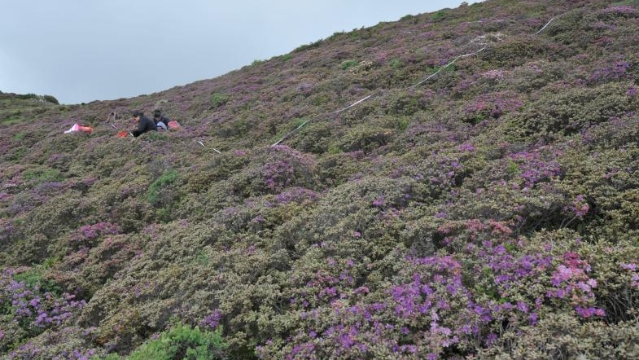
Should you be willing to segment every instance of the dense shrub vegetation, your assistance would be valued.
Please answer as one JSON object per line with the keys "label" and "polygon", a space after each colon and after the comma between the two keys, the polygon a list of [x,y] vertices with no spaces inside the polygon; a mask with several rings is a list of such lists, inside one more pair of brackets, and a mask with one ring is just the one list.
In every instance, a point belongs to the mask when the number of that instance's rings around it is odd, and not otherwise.
{"label": "dense shrub vegetation", "polygon": [[[636,82],[639,77],[639,1],[529,1],[489,0],[332,36],[222,76],[138,98],[65,106],[45,97],[0,94],[0,354],[9,359],[227,358],[232,359],[452,359],[475,358],[508,359],[639,358],[639,101]],[[117,131],[131,128],[130,111],[141,108],[149,112],[158,107],[181,124],[181,130],[143,135],[136,139],[115,137]],[[74,122],[94,127],[93,134],[63,134]]]}

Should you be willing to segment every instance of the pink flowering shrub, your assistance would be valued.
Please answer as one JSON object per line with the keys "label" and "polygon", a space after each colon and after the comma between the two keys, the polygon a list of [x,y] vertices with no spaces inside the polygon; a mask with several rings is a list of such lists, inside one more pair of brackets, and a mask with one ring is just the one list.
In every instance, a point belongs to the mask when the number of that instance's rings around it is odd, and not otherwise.
{"label": "pink flowering shrub", "polygon": [[517,110],[522,106],[522,102],[515,96],[511,94],[498,93],[494,93],[489,95],[481,95],[473,102],[465,106],[465,110],[468,121],[473,124],[477,124],[485,120],[496,119],[506,114]]}
{"label": "pink flowering shrub", "polygon": [[75,243],[81,244],[85,246],[92,243],[96,239],[102,236],[111,235],[117,235],[121,231],[120,226],[105,222],[101,222],[91,225],[86,225],[82,226],[77,230],[70,235],[70,242]]}
{"label": "pink flowering shrub", "polygon": [[9,268],[2,271],[0,279],[0,312],[3,316],[2,320],[3,328],[7,329],[11,327],[5,327],[9,321],[18,325],[22,332],[3,333],[0,342],[0,349],[5,349],[7,344],[24,340],[21,336],[28,337],[36,335],[48,329],[55,329],[70,321],[83,307],[87,302],[75,300],[75,296],[67,293],[59,293],[54,289],[48,289],[44,287],[50,285],[40,281],[31,282],[13,279],[19,274],[16,270]]}
{"label": "pink flowering shrub", "polygon": [[564,256],[564,264],[560,264],[551,278],[551,282],[555,289],[549,291],[547,297],[565,298],[569,298],[574,305],[577,313],[584,318],[588,318],[592,316],[605,316],[605,312],[601,309],[588,306],[593,302],[595,297],[593,291],[597,286],[597,280],[589,278],[587,273],[591,271],[590,266],[584,261],[579,259],[579,255],[574,253],[566,253]]}

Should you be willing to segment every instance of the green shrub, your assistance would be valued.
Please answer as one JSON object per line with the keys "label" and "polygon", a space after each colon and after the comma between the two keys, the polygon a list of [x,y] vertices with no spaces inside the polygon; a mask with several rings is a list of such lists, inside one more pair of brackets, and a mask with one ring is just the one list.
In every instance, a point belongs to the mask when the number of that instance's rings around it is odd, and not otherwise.
{"label": "green shrub", "polygon": [[34,99],[38,97],[36,94],[30,93],[28,94],[19,94],[15,96],[16,98],[24,100],[29,99]]}
{"label": "green shrub", "polygon": [[303,45],[293,50],[294,53],[302,52],[308,50],[317,48],[324,43],[324,42],[323,38],[322,40],[319,40],[306,45]]}
{"label": "green shrub", "polygon": [[405,115],[410,116],[421,110],[427,109],[428,105],[428,98],[421,93],[405,91],[399,90],[401,91],[392,91],[388,93],[385,109],[385,113],[393,115]]}
{"label": "green shrub", "polygon": [[229,101],[229,96],[225,94],[219,93],[213,93],[210,98],[211,107],[213,108],[217,108],[225,104]]}
{"label": "green shrub", "polygon": [[226,359],[225,355],[227,346],[224,342],[220,329],[214,332],[202,330],[197,327],[193,328],[187,325],[180,325],[164,333],[157,339],[147,342],[131,354],[128,359],[131,360],[147,360],[151,359],[160,360],[186,359],[193,360],[203,360]]}
{"label": "green shrub", "polygon": [[340,66],[342,70],[346,70],[357,65],[359,63],[355,60],[346,60],[342,62]]}
{"label": "green shrub", "polygon": [[381,128],[371,128],[367,126],[360,126],[349,131],[342,137],[338,143],[341,149],[346,152],[350,152],[362,150],[366,153],[378,148],[386,145],[390,142],[393,135],[393,131]]}
{"label": "green shrub", "polygon": [[283,61],[284,62],[285,62],[293,58],[293,55],[289,53],[289,54],[282,55],[282,56],[278,58]]}
{"label": "green shrub", "polygon": [[165,187],[175,182],[178,177],[178,173],[175,169],[171,169],[165,173],[157,179],[150,185],[147,193],[148,199],[151,204],[156,205],[164,188]]}
{"label": "green shrub", "polygon": [[33,180],[37,183],[50,182],[63,180],[64,176],[58,170],[49,168],[38,168],[34,169],[27,170],[23,173],[25,180],[30,181],[28,180]]}
{"label": "green shrub", "polygon": [[158,141],[167,140],[170,138],[169,137],[166,133],[154,131],[147,133],[146,139],[147,138],[151,141]]}
{"label": "green shrub", "polygon": [[311,104],[315,106],[321,106],[327,104],[331,102],[331,97],[328,93],[324,92],[317,94],[315,94],[309,98]]}
{"label": "green shrub", "polygon": [[103,360],[119,360],[123,359],[116,353],[111,353],[113,354],[109,354],[106,356],[98,359]]}
{"label": "green shrub", "polygon": [[390,61],[390,63],[391,67],[395,70],[398,70],[404,66],[404,65],[400,59],[394,59]]}
{"label": "green shrub", "polygon": [[639,357],[639,347],[636,342],[639,332],[634,322],[607,325],[603,323],[580,321],[577,317],[562,313],[556,313],[541,321],[537,327],[526,327],[519,333],[508,334],[501,339],[491,348],[485,350],[480,353],[480,358],[501,359],[621,359],[630,359]]}
{"label": "green shrub", "polygon": [[26,135],[26,133],[24,132],[18,132],[20,133],[16,133],[13,137],[14,140],[19,141],[23,140]]}
{"label": "green shrub", "polygon": [[523,65],[529,59],[533,59],[544,54],[546,47],[538,38],[530,36],[518,36],[520,37],[507,38],[496,44],[480,54],[481,58],[500,67],[509,67]]}
{"label": "green shrub", "polygon": [[409,14],[407,15],[406,15],[400,18],[400,21],[408,21],[414,18],[416,16]]}
{"label": "green shrub", "polygon": [[59,101],[54,97],[50,95],[44,95],[43,98],[45,101],[56,105],[59,105]]}
{"label": "green shrub", "polygon": [[446,14],[445,11],[441,10],[442,11],[438,11],[431,14],[430,19],[433,21],[439,21],[445,18]]}
{"label": "green shrub", "polygon": [[627,87],[618,83],[609,83],[592,88],[570,88],[563,86],[554,92],[549,92],[537,101],[528,105],[527,109],[516,115],[507,125],[507,132],[516,139],[527,138],[531,140],[536,139],[554,140],[561,136],[571,135],[579,132],[593,125],[606,122],[616,117],[623,117],[627,112],[635,110],[636,106],[625,94]]}
{"label": "green shrub", "polygon": [[51,262],[54,261],[50,259],[41,265],[30,268],[22,273],[17,274],[13,277],[15,281],[21,281],[33,287],[37,286],[44,291],[47,291],[59,295],[63,293],[63,289],[56,283],[50,279],[45,278],[51,266]]}
{"label": "green shrub", "polygon": [[310,122],[289,140],[291,147],[298,149],[304,152],[308,152],[316,154],[321,154],[327,151],[331,140],[332,132],[332,127],[330,124],[323,122]]}

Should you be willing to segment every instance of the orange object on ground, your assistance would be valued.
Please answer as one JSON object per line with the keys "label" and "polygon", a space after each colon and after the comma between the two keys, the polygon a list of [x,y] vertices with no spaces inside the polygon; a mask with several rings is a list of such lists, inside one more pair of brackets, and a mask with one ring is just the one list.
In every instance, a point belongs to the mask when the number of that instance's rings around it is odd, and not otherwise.
{"label": "orange object on ground", "polygon": [[176,121],[174,120],[170,120],[168,124],[169,129],[171,129],[175,130],[180,128],[180,124]]}
{"label": "orange object on ground", "polygon": [[92,127],[85,126],[81,126],[76,123],[68,130],[63,132],[66,134],[67,133],[77,132],[92,133],[93,129]]}
{"label": "orange object on ground", "polygon": [[117,133],[117,137],[123,138],[128,136],[129,135],[127,131],[126,130],[122,130]]}
{"label": "orange object on ground", "polygon": [[90,133],[88,134],[92,133],[93,129],[92,127],[84,126],[80,126],[78,127],[80,132],[81,132]]}

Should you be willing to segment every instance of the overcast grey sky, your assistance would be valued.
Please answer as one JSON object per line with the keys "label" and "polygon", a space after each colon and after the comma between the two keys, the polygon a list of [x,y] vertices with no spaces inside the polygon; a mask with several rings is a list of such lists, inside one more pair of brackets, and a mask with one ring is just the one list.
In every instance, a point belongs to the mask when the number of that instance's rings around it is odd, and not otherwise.
{"label": "overcast grey sky", "polygon": [[199,0],[0,0],[0,91],[54,95],[63,104],[115,99],[153,93],[200,80],[213,78],[250,64],[255,60],[264,60],[287,53],[299,46],[325,38],[336,32],[371,26],[383,21],[395,21],[404,16],[458,7],[463,0],[321,0],[305,2],[298,0],[237,0],[231,1]]}

